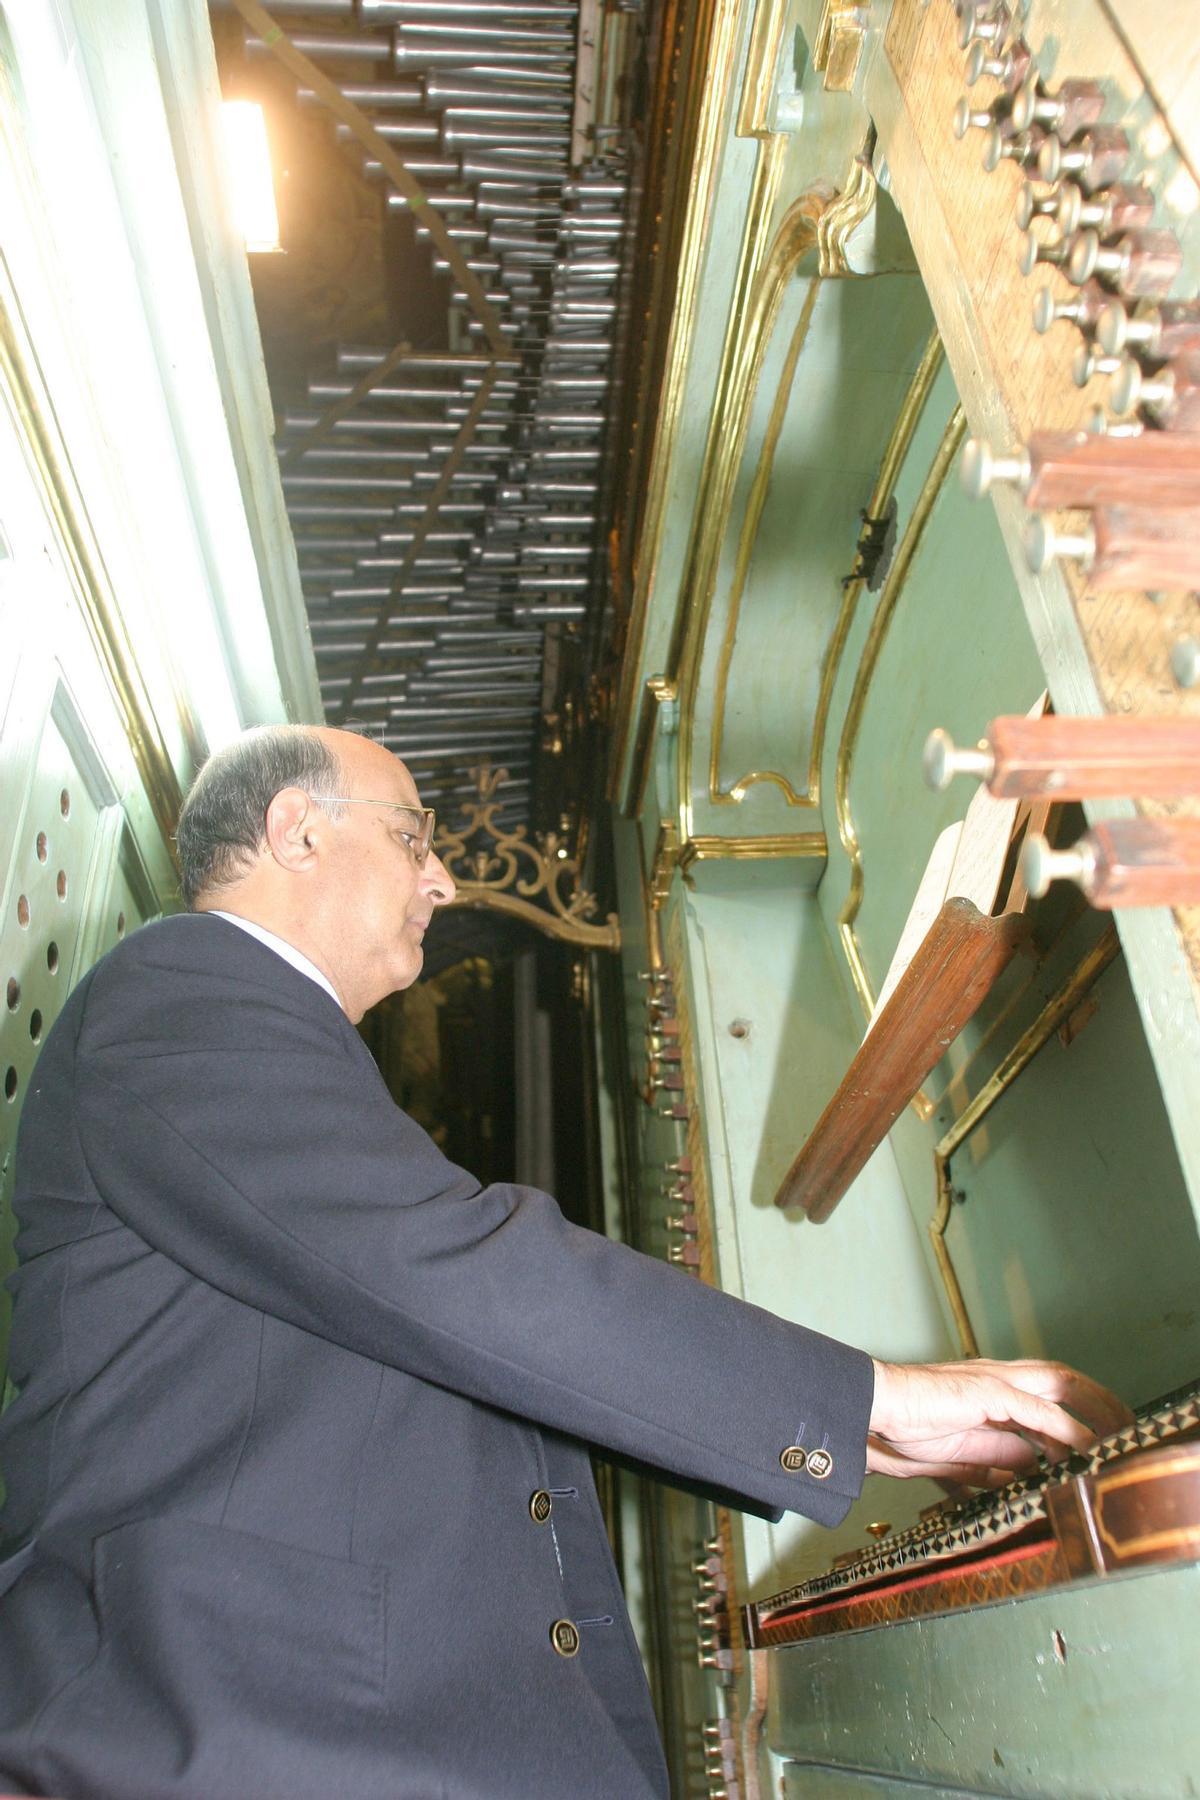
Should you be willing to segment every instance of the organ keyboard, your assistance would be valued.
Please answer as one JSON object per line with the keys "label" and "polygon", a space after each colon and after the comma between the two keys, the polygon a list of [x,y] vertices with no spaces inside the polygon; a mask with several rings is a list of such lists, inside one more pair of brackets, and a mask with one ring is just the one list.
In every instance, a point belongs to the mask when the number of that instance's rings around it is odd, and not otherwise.
{"label": "organ keyboard", "polygon": [[838,1559],[830,1571],[744,1607],[746,1645],[755,1650],[1020,1596],[1088,1575],[1102,1575],[1154,1561],[1200,1559],[1200,1383],[1196,1383],[1151,1403],[1125,1428],[1062,1462],[1047,1464],[1001,1488],[929,1509],[914,1526]]}

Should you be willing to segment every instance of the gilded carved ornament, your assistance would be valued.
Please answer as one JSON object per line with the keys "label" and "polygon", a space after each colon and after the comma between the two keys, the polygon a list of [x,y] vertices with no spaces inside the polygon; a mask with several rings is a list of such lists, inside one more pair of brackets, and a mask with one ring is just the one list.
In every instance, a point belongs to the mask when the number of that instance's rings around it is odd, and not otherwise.
{"label": "gilded carved ornament", "polygon": [[477,783],[478,800],[465,805],[466,823],[459,832],[438,831],[436,851],[458,888],[453,905],[499,912],[531,925],[553,939],[587,949],[619,950],[621,941],[618,915],[609,914],[604,924],[589,923],[598,908],[595,896],[579,885],[579,865],[557,833],[545,833],[530,841],[524,825],[507,832],[496,818],[497,792],[508,772],[485,765],[470,772]]}
{"label": "gilded carved ornament", "polygon": [[788,25],[792,23],[792,0],[760,0],[751,28],[750,43],[736,127],[737,136],[767,138],[776,130],[774,118],[780,66]]}
{"label": "gilded carved ornament", "polygon": [[857,273],[849,264],[848,247],[850,238],[869,216],[876,202],[878,187],[869,154],[860,153],[853,162],[844,188],[819,221],[817,231],[819,275],[823,277],[845,277]]}
{"label": "gilded carved ornament", "polygon": [[[726,107],[738,59],[738,37],[743,14],[738,0],[715,0],[712,5],[696,9],[698,52],[688,64],[687,90],[679,93],[670,113],[680,121],[673,163],[675,174],[664,195],[664,217],[674,208],[683,219],[673,281],[655,282],[650,289],[645,344],[664,343],[662,371],[639,421],[651,448],[645,467],[636,543],[631,546],[634,577],[623,647],[621,683],[617,698],[611,761],[614,783],[619,781],[640,692],[640,671],[653,578],[666,519],[671,472],[684,411],[686,384],[725,134]],[[762,204],[751,197],[750,216],[755,216]],[[762,185],[756,170],[756,191]]]}
{"label": "gilded carved ornament", "polygon": [[813,48],[813,67],[823,72],[824,84],[827,91],[848,92],[853,88],[859,65],[869,20],[869,7],[854,0],[826,0]]}
{"label": "gilded carved ornament", "polygon": [[684,840],[692,835],[691,773],[695,702],[703,648],[713,604],[721,547],[724,541],[761,366],[785,290],[802,258],[815,247],[818,221],[835,196],[823,186],[805,193],[788,209],[731,323],[694,515],[695,525],[681,589],[685,604],[685,636],[679,661],[680,747],[678,765],[680,837]]}

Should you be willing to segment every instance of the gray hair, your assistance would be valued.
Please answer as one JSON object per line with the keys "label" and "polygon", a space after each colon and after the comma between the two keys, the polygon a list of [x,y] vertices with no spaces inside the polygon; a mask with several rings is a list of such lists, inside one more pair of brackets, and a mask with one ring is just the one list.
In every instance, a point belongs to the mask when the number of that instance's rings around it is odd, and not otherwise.
{"label": "gray hair", "polygon": [[182,900],[190,910],[201,896],[237,881],[266,843],[265,822],[271,799],[284,788],[299,787],[333,817],[341,817],[345,809],[330,800],[342,790],[342,769],[336,756],[308,727],[297,725],[269,725],[248,730],[205,761],[184,802],[176,833]]}

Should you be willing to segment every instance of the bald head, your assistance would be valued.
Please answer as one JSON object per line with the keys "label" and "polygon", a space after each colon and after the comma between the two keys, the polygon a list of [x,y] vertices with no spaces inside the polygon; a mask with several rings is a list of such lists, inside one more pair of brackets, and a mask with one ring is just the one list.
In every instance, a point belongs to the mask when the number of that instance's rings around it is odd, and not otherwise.
{"label": "bald head", "polygon": [[249,730],[206,762],[185,802],[177,833],[183,901],[194,911],[220,910],[259,923],[299,949],[328,975],[353,1019],[386,994],[410,984],[421,971],[424,934],[435,908],[453,899],[455,884],[433,851],[419,861],[423,816],[416,787],[406,766],[381,745],[351,733],[324,728],[284,725]]}

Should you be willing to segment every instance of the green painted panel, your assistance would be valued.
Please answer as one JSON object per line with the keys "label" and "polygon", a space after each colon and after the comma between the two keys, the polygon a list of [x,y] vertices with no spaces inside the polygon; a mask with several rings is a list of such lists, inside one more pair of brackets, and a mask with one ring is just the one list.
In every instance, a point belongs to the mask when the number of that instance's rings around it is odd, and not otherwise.
{"label": "green painted panel", "polygon": [[793,380],[734,625],[735,572],[752,483],[764,460],[763,438],[779,386],[777,372],[810,289],[808,281],[796,281],[781,312],[761,380],[722,552],[697,709],[696,788],[698,829],[735,831],[812,829],[814,820],[798,816],[777,784],[756,784],[738,806],[706,809],[710,733],[721,655],[730,655],[720,762],[720,778],[725,789],[752,770],[779,771],[804,794],[825,653],[843,601],[843,581],[854,564],[862,516],[873,486],[880,452],[929,336],[930,317],[922,286],[913,276],[821,283]]}
{"label": "green painted panel", "polygon": [[936,836],[946,821],[963,815],[974,790],[971,782],[958,782],[944,796],[932,793],[921,778],[921,750],[931,729],[943,725],[961,742],[977,742],[991,716],[1027,710],[1046,685],[993,520],[964,496],[954,468],[944,486],[897,604],[872,682],[857,748],[850,794],[863,848],[865,891],[857,926],[862,952],[876,992],[881,985]]}
{"label": "green painted panel", "polygon": [[996,1355],[1052,1354],[1076,1362],[1138,1403],[1194,1378],[1200,1365],[1200,1243],[1125,967],[1118,962],[1102,977],[1093,994],[1098,1008],[1066,1048],[1055,1035],[989,1116],[985,1127],[955,1157],[952,1176],[966,1203],[955,1209],[948,1241],[983,1348]]}
{"label": "green painted panel", "polygon": [[863,1770],[1021,1800],[1178,1800],[1200,1793],[1200,1713],[1195,1704],[1195,1675],[1200,1647],[1200,1566],[1194,1565],[1078,1586],[1019,1601],[795,1646],[772,1654],[769,1740],[776,1753],[817,1766],[844,1762]]}
{"label": "green painted panel", "polygon": [[[971,797],[971,784],[959,783],[943,795],[931,793],[921,778],[921,749],[930,730],[941,724],[960,741],[973,742],[996,713],[1026,710],[1045,684],[993,516],[968,502],[952,469],[926,523],[920,547],[898,596],[866,694],[859,731],[849,751],[848,808],[863,856],[863,896],[855,930],[873,992],[881,985],[934,842],[945,825],[962,816]],[[832,802],[838,750],[878,597],[863,594],[837,683],[825,761],[826,826],[831,842],[831,874],[824,885],[821,903],[832,930],[846,896],[849,877]],[[897,487],[900,537],[924,484],[955,401],[952,385],[944,369],[926,406]]]}
{"label": "green painted panel", "polygon": [[867,1775],[847,1770],[789,1761],[783,1764],[777,1788],[783,1800],[960,1800],[970,1791],[959,1787],[931,1786],[922,1782]]}
{"label": "green painted panel", "polygon": [[[747,861],[696,865],[682,915],[689,1002],[721,1285],[771,1311],[893,1359],[937,1358],[950,1348],[917,1230],[887,1149],[871,1165],[857,1202],[820,1227],[782,1213],[772,1203],[780,1181],[852,1055],[858,1032],[818,907],[803,889],[801,863]],[[743,1520],[745,1593],[761,1593],[824,1569],[835,1550],[864,1542],[866,1522],[882,1517],[899,1526],[938,1495],[927,1483],[898,1484],[872,1479],[842,1526],[832,1534],[793,1514],[774,1526]]]}

